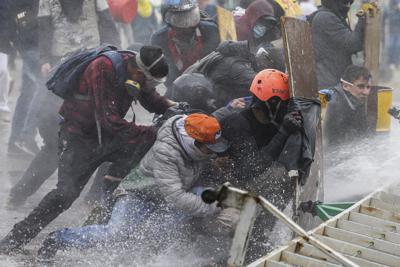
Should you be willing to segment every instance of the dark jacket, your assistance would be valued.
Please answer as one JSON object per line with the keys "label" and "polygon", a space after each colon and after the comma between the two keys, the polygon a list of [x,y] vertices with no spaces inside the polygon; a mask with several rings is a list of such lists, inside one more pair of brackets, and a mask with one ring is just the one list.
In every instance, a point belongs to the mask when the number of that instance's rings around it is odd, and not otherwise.
{"label": "dark jacket", "polygon": [[[169,33],[172,29],[168,26],[165,26],[158,31],[154,33],[151,39],[151,44],[156,45],[162,48],[163,52],[168,63],[169,69],[168,77],[165,85],[169,88],[171,87],[172,83],[177,77],[183,73],[185,69],[179,70],[174,60],[172,52],[169,47]],[[201,20],[198,26],[199,31],[200,30],[203,42],[202,47],[204,48],[200,51],[196,51],[193,48],[193,53],[198,53],[197,60],[202,58],[212,52],[218,45],[220,41],[218,29],[215,23]]]}
{"label": "dark jacket", "polygon": [[[143,137],[147,137],[150,140],[155,138],[156,130],[152,127],[135,125],[135,121],[129,122],[124,119],[134,99],[128,93],[125,87],[120,88],[116,88],[116,78],[112,63],[108,58],[101,56],[89,64],[82,77],[79,88],[75,94],[86,96],[90,96],[86,99],[73,98],[65,100],[61,108],[60,113],[64,119],[63,128],[69,132],[75,134],[88,138],[97,139],[96,116],[101,128],[102,135],[105,140],[110,140],[116,136],[125,142],[130,143],[135,143]],[[168,102],[166,98],[159,95],[154,88],[142,88],[140,93],[139,100],[143,107],[149,111],[161,114],[165,112],[168,107]],[[128,60],[133,55],[124,54],[124,60]]]}
{"label": "dark jacket", "polygon": [[256,65],[254,57],[250,52],[248,47],[247,42],[234,42],[228,41],[220,44],[215,51],[205,57],[195,64],[190,67],[184,73],[193,72],[201,73],[211,81],[213,85],[213,92],[217,101],[216,106],[219,108],[226,105],[230,100],[249,95],[249,88],[256,74]]}
{"label": "dark jacket", "polygon": [[17,48],[20,52],[26,50],[37,50],[38,48],[39,35],[38,20],[37,18],[39,5],[39,0],[16,0],[16,29],[17,33],[15,37],[15,43]]}
{"label": "dark jacket", "polygon": [[16,26],[14,20],[15,9],[16,5],[15,0],[2,0],[0,3],[0,52],[8,54],[12,52],[13,49],[11,43],[15,36]]}
{"label": "dark jacket", "polygon": [[353,141],[357,138],[364,136],[369,132],[369,128],[367,118],[364,102],[357,99],[349,93],[343,90],[341,86],[339,85],[332,89],[334,94],[333,93],[332,99],[328,104],[327,110],[325,118],[324,129],[325,138],[328,149],[338,145],[347,143]]}
{"label": "dark jacket", "polygon": [[274,11],[272,6],[265,0],[256,0],[246,9],[245,14],[237,19],[236,22],[237,39],[240,41],[253,39],[253,29],[258,19],[264,16],[274,16]]}
{"label": "dark jacket", "polygon": [[[235,113],[228,117],[222,120],[221,124],[223,137],[229,141],[230,147],[226,153],[232,161],[231,167],[226,176],[231,183],[240,188],[248,188],[256,183],[255,179],[267,170],[270,166],[279,156],[287,139],[287,135],[280,132],[276,126],[270,125],[264,125],[258,122],[252,113],[252,109],[246,109],[239,113]],[[285,114],[281,113],[276,121],[282,121]]]}
{"label": "dark jacket", "polygon": [[341,76],[348,65],[352,64],[352,60],[351,58],[353,54],[362,50],[364,39],[365,18],[360,18],[353,32],[344,19],[340,17],[327,8],[323,7],[310,16],[313,44],[316,58],[317,76],[320,89],[332,87],[339,83]]}

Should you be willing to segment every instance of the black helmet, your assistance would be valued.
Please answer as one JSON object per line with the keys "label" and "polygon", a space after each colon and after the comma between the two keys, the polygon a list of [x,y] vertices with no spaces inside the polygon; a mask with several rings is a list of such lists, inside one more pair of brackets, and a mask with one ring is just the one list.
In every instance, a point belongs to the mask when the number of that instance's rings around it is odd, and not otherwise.
{"label": "black helmet", "polygon": [[188,28],[195,27],[199,24],[200,20],[200,11],[196,0],[164,0],[161,8],[161,12],[164,22],[174,27],[183,28]]}
{"label": "black helmet", "polygon": [[198,73],[191,73],[189,74],[184,74],[177,78],[174,82],[172,86],[172,98],[176,101],[183,102],[187,102],[194,109],[199,109],[205,112],[210,113],[216,110],[214,94],[213,93],[213,83],[202,74]]}

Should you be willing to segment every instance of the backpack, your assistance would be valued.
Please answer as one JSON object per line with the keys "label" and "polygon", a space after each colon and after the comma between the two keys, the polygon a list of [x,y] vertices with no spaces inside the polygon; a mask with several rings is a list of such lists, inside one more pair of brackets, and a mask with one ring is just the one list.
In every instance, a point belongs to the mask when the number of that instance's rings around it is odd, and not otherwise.
{"label": "backpack", "polygon": [[91,62],[100,56],[106,56],[112,63],[117,78],[117,82],[116,86],[119,87],[123,85],[127,77],[126,69],[123,64],[123,58],[120,52],[113,46],[106,45],[98,48],[90,49],[83,49],[73,53],[52,70],[50,77],[46,83],[48,89],[58,96],[64,99],[69,99],[74,97],[74,93],[79,86],[80,81],[83,74],[86,69]]}

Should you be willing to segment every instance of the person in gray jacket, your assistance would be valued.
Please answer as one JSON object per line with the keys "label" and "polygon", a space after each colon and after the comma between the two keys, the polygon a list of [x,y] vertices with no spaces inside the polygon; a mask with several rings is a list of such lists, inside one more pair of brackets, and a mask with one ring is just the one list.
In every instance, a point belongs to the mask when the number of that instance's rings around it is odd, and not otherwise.
{"label": "person in gray jacket", "polygon": [[317,11],[308,17],[311,23],[311,27],[313,43],[316,58],[317,76],[320,90],[332,87],[339,83],[342,74],[348,65],[352,65],[352,55],[362,50],[364,42],[365,16],[359,16],[358,21],[353,32],[346,20],[350,7],[354,0],[322,0],[322,7]]}
{"label": "person in gray jacket", "polygon": [[71,228],[52,232],[44,242],[38,253],[40,258],[49,258],[54,257],[58,249],[75,248],[81,249],[115,241],[120,241],[139,236],[146,236],[146,242],[156,242],[161,243],[167,240],[162,238],[164,234],[168,235],[182,224],[182,218],[215,218],[221,229],[225,227],[231,229],[238,218],[238,211],[230,208],[223,210],[215,205],[209,205],[203,202],[200,195],[202,190],[197,187],[201,182],[200,175],[207,162],[217,153],[223,152],[228,148],[228,144],[221,136],[221,130],[219,122],[213,117],[203,114],[196,113],[188,116],[180,115],[171,118],[159,129],[156,142],[142,160],[139,166],[128,176],[124,179],[114,193],[118,197],[109,222],[105,225],[91,225],[78,228]]}

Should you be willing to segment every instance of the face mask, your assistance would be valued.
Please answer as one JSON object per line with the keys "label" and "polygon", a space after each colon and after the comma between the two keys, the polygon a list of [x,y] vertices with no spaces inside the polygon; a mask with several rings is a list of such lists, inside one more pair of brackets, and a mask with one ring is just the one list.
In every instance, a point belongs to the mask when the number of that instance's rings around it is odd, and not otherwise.
{"label": "face mask", "polygon": [[253,34],[256,39],[262,38],[265,34],[267,30],[267,27],[265,25],[257,24],[253,27]]}

